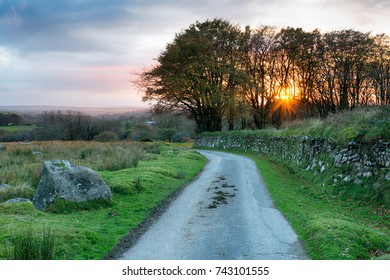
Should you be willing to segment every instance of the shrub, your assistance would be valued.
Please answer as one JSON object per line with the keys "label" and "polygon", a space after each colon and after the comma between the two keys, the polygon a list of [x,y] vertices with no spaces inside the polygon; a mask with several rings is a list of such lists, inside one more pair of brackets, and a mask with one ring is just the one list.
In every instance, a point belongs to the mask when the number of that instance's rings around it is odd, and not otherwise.
{"label": "shrub", "polygon": [[153,142],[153,141],[156,137],[156,131],[153,127],[149,126],[146,124],[137,124],[136,126],[131,129],[131,131],[130,135],[131,139],[135,141],[148,142]]}
{"label": "shrub", "polygon": [[104,142],[109,142],[118,141],[118,137],[117,134],[111,131],[105,131],[95,136],[94,139],[95,141]]}
{"label": "shrub", "polygon": [[171,140],[173,135],[178,132],[177,131],[177,130],[173,128],[164,128],[166,129],[161,129],[159,132],[159,138],[164,141],[169,141]]}
{"label": "shrub", "polygon": [[185,142],[189,140],[188,134],[184,132],[179,132],[172,135],[171,140],[171,142]]}

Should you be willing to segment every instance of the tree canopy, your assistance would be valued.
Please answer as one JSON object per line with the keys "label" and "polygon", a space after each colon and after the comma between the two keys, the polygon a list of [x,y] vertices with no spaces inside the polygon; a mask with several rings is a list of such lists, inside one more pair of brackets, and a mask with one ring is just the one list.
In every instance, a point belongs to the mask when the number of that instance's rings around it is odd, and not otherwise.
{"label": "tree canopy", "polygon": [[158,57],[156,66],[140,75],[140,82],[145,92],[144,101],[156,101],[154,108],[155,113],[178,110],[186,111],[195,120],[199,132],[221,130],[226,123],[227,129],[262,128],[268,125],[279,127],[284,120],[314,116],[324,117],[331,113],[351,109],[358,106],[390,105],[390,48],[389,37],[384,34],[374,36],[370,34],[352,30],[345,30],[330,32],[323,34],[318,30],[308,32],[301,29],[288,27],[278,30],[274,27],[268,26],[252,29],[248,26],[243,29],[239,26],[222,19],[215,19],[193,24],[183,31],[177,34],[175,38]]}

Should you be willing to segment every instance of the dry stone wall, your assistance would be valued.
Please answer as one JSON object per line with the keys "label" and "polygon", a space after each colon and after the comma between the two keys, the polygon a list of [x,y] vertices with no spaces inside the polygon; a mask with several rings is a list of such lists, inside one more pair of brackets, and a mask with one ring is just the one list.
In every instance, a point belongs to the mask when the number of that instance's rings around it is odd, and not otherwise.
{"label": "dry stone wall", "polygon": [[287,161],[316,175],[326,174],[327,178],[331,178],[332,182],[327,183],[334,185],[348,183],[358,185],[364,188],[371,188],[378,193],[378,197],[382,197],[386,201],[390,202],[390,143],[381,141],[373,142],[360,142],[339,143],[335,140],[323,137],[309,137],[305,136],[285,137],[260,136],[254,135],[222,134],[219,136],[199,136],[195,141],[194,146],[197,148],[205,147],[212,148],[219,148],[229,150],[236,150],[251,151],[268,156],[276,160],[280,160]]}

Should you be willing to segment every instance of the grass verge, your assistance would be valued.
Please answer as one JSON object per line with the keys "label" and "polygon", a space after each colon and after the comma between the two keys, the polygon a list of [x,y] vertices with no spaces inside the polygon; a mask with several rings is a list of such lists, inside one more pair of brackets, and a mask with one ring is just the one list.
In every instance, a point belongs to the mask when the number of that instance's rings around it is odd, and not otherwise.
{"label": "grass verge", "polygon": [[193,150],[183,149],[172,146],[161,146],[160,153],[139,161],[137,167],[111,171],[103,170],[98,172],[112,189],[113,195],[112,203],[96,209],[83,208],[70,211],[59,211],[62,213],[47,213],[36,210],[30,203],[18,203],[12,204],[0,203],[0,255],[0,259],[7,259],[6,251],[2,245],[10,243],[14,236],[30,228],[37,231],[43,227],[49,228],[56,233],[56,242],[54,259],[69,259],[73,260],[82,259],[102,259],[116,244],[119,240],[146,218],[157,205],[184,184],[190,180],[202,169],[206,162],[205,158]]}
{"label": "grass verge", "polygon": [[55,240],[56,238],[50,228],[43,228],[42,232],[38,233],[34,232],[33,228],[29,227],[23,231],[16,233],[10,240],[9,244],[5,244],[3,247],[4,252],[7,259],[16,260],[52,260],[54,256]]}
{"label": "grass verge", "polygon": [[336,199],[332,198],[315,188],[312,176],[302,171],[295,171],[290,168],[275,162],[263,156],[253,153],[233,152],[248,157],[254,160],[264,179],[275,204],[288,220],[303,242],[306,251],[311,259],[332,260],[348,259],[352,260],[363,259],[390,259],[390,215],[389,210],[371,205]]}

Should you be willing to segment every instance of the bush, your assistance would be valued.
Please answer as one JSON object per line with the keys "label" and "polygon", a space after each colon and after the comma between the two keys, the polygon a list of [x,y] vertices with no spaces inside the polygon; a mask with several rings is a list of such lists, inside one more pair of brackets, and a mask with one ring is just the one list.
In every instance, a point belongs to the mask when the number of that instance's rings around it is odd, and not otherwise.
{"label": "bush", "polygon": [[153,141],[156,137],[156,131],[153,127],[149,126],[146,124],[137,124],[136,126],[131,129],[131,131],[130,135],[131,139],[135,141],[148,142],[153,142]]}
{"label": "bush", "polygon": [[159,138],[164,141],[171,141],[173,135],[177,133],[177,130],[173,128],[164,128],[159,131]]}
{"label": "bush", "polygon": [[171,142],[181,143],[184,142],[188,142],[189,140],[188,134],[184,132],[177,132],[179,133],[175,133],[171,138]]}
{"label": "bush", "polygon": [[109,142],[118,141],[118,137],[117,134],[111,131],[105,131],[95,136],[94,139],[95,141],[104,142]]}

